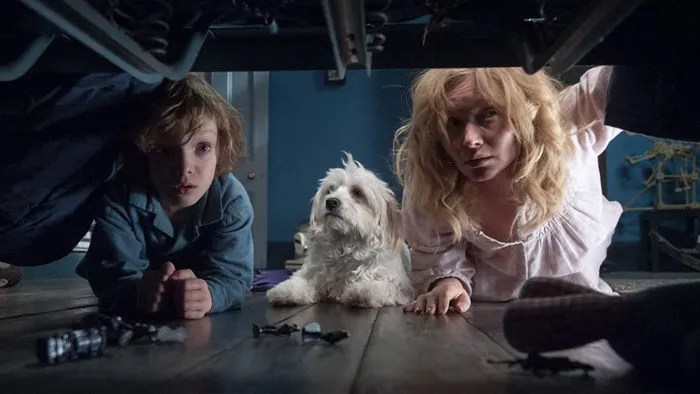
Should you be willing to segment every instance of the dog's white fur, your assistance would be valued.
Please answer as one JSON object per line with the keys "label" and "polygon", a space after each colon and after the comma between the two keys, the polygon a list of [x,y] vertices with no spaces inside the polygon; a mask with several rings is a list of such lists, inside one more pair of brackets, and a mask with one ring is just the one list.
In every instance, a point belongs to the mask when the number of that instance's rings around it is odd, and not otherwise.
{"label": "dog's white fur", "polygon": [[331,168],[322,180],[314,199],[310,218],[308,255],[302,267],[289,278],[268,291],[266,296],[270,302],[277,305],[292,304],[300,305],[328,301],[363,307],[376,307],[406,304],[412,300],[413,290],[407,275],[408,257],[407,247],[403,244],[401,211],[393,193],[385,183],[346,153],[347,159],[343,161],[344,168]]}

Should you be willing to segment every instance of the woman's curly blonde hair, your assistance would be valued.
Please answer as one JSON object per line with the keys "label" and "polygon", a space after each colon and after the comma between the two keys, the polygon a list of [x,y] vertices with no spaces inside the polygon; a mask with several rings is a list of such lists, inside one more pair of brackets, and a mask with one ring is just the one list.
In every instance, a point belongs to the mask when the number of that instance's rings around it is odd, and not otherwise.
{"label": "woman's curly blonde hair", "polygon": [[412,115],[409,121],[397,130],[394,139],[395,154],[394,159],[395,171],[403,187],[406,204],[415,213],[425,216],[434,224],[447,223],[451,229],[454,241],[461,239],[465,231],[480,228],[474,219],[477,187],[459,172],[443,147],[449,140],[447,129],[448,115],[447,111],[450,93],[470,77],[476,90],[507,119],[515,134],[518,150],[511,169],[513,194],[519,204],[528,204],[528,214],[522,230],[531,230],[550,219],[560,208],[565,198],[567,173],[564,163],[571,146],[569,135],[566,131],[569,123],[560,113],[558,97],[560,84],[541,71],[531,75],[518,68],[475,68],[470,69],[433,69],[424,71],[417,76],[412,87]]}
{"label": "woman's curly blonde hair", "polygon": [[166,144],[178,144],[198,131],[207,122],[213,120],[216,124],[218,132],[217,141],[217,161],[216,176],[224,174],[233,170],[237,162],[245,156],[245,143],[241,119],[237,110],[212,87],[205,81],[195,74],[188,74],[184,79],[177,81],[168,81],[162,87],[163,94],[145,121],[132,137],[141,152],[147,153],[157,145]]}

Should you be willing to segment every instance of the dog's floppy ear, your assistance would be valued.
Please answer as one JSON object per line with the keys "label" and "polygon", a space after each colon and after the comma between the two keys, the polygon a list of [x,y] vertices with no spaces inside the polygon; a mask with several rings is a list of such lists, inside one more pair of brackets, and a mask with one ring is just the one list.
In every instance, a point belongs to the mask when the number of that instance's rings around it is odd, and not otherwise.
{"label": "dog's floppy ear", "polygon": [[314,196],[311,201],[312,203],[312,207],[310,213],[309,224],[311,229],[317,228],[318,224],[315,217],[317,206],[317,204],[320,204],[322,189],[322,184],[323,180],[322,179]]}
{"label": "dog's floppy ear", "polygon": [[384,230],[384,234],[388,237],[387,241],[393,249],[398,249],[403,241],[404,240],[403,233],[403,219],[401,210],[397,201],[393,198],[389,198],[386,205],[386,212],[382,219],[382,223],[380,223]]}

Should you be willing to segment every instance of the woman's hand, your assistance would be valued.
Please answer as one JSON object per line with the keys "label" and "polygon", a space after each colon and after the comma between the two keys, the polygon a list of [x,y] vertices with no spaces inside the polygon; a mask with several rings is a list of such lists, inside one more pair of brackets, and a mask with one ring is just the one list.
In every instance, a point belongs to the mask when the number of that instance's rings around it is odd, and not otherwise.
{"label": "woman's hand", "polygon": [[405,306],[404,312],[414,312],[417,314],[438,315],[442,315],[446,314],[451,304],[457,312],[462,313],[466,312],[471,305],[471,301],[467,292],[462,283],[459,279],[450,277],[438,280],[430,291],[417,297],[414,301]]}

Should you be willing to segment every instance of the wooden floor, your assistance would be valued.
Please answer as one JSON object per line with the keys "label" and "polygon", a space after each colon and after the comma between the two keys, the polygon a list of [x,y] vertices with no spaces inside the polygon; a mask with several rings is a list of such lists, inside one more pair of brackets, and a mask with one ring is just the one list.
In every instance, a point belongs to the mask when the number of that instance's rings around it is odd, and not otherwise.
{"label": "wooden floor", "polygon": [[[190,337],[184,344],[158,345],[148,344],[111,348],[107,357],[49,366],[40,365],[33,350],[36,338],[68,326],[80,317],[95,310],[95,301],[86,283],[79,280],[55,280],[51,281],[26,281],[16,288],[0,290],[0,393],[68,392],[73,393],[198,393],[202,392],[319,393],[379,393],[392,392],[425,393],[463,392],[474,393],[650,393],[695,392],[667,382],[640,377],[602,341],[561,354],[596,366],[590,379],[577,373],[540,378],[507,366],[487,363],[488,359],[501,360],[521,356],[509,347],[502,334],[501,321],[505,304],[475,304],[467,314],[432,317],[404,314],[400,308],[357,309],[331,304],[286,308],[270,308],[261,296],[253,296],[242,309],[183,323]],[[252,323],[265,324],[293,323],[301,326],[312,321],[318,322],[324,330],[343,329],[350,331],[350,338],[335,345],[302,343],[299,336],[252,338]],[[613,286],[619,289],[639,288],[639,280],[611,279]]]}

